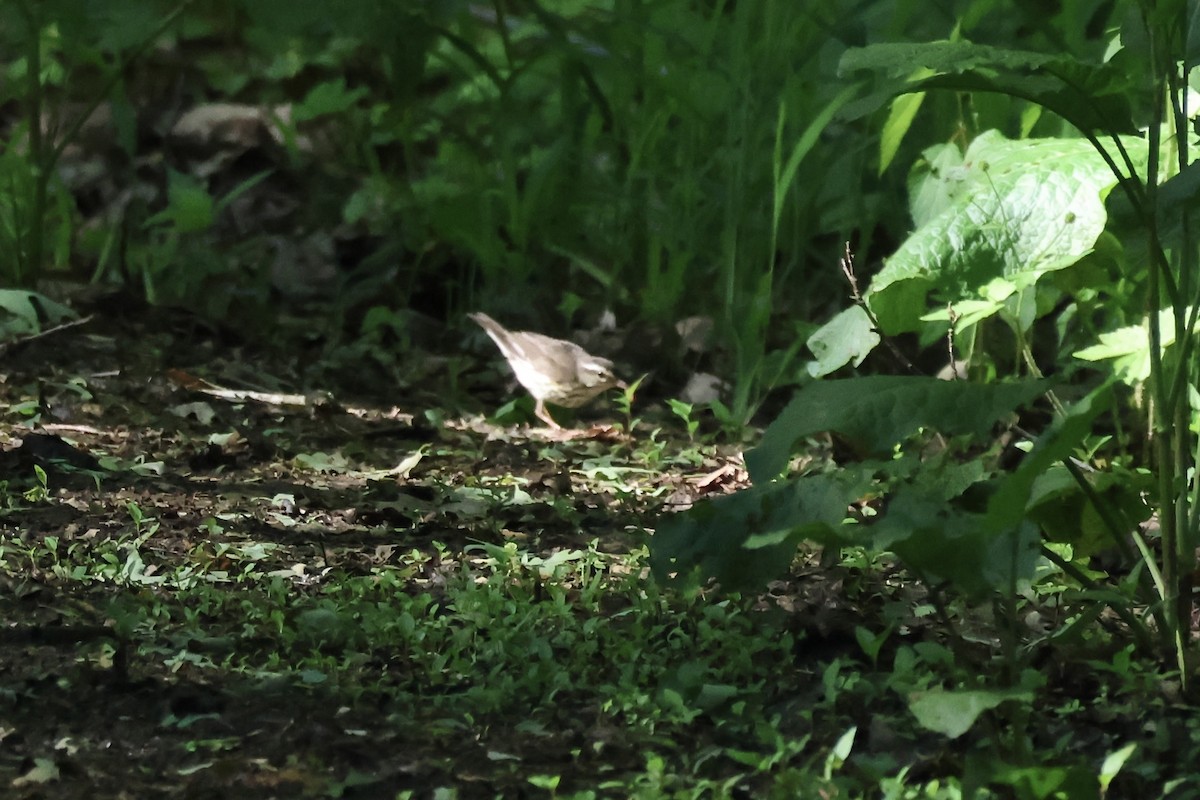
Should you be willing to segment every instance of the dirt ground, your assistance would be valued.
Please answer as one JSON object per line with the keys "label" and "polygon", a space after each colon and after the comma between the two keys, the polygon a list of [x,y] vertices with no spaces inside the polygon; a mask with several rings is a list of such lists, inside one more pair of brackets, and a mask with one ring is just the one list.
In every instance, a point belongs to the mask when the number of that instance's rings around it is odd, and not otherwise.
{"label": "dirt ground", "polygon": [[[523,426],[502,429],[450,407],[436,408],[440,426],[422,412],[436,392],[408,397],[385,385],[376,397],[343,398],[337,385],[304,395],[298,368],[268,351],[148,309],[139,318],[100,318],[8,347],[0,365],[0,400],[6,408],[0,474],[7,483],[2,534],[0,691],[0,786],[8,797],[391,797],[452,782],[468,795],[528,795],[529,783],[487,762],[488,743],[468,728],[432,731],[367,683],[356,697],[261,674],[201,668],[236,655],[286,659],[285,643],[239,629],[237,602],[269,605],[278,601],[237,581],[238,569],[283,576],[299,594],[339,575],[366,575],[420,550],[418,584],[436,594],[441,574],[458,568],[467,545],[499,529],[539,553],[596,542],[601,550],[619,553],[637,545],[647,513],[707,492],[727,491],[745,480],[736,457],[696,461],[690,477],[676,470],[644,476],[636,492],[583,481],[567,466],[630,447],[611,424],[615,410],[601,406],[591,435],[563,442]],[[480,475],[518,475],[536,502],[504,509],[451,504],[448,489]],[[550,765],[585,739],[598,721],[567,705],[561,735],[529,744]],[[385,682],[420,680],[387,668],[395,655],[368,649],[352,669]],[[164,587],[230,574],[226,601],[210,601]],[[503,402],[504,387],[494,385],[476,406]],[[519,733],[496,731],[507,746],[521,748]],[[623,760],[619,741],[605,752],[608,764]],[[520,530],[537,529],[537,541],[521,541]]]}

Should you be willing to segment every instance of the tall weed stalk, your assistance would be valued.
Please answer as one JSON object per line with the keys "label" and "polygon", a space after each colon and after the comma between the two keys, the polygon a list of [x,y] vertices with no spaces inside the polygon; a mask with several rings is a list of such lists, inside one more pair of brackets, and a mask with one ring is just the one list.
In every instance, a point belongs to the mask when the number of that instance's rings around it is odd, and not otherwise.
{"label": "tall weed stalk", "polygon": [[[1139,3],[1146,30],[1153,85],[1153,114],[1148,131],[1150,160],[1142,205],[1149,254],[1149,303],[1151,387],[1157,410],[1152,420],[1158,476],[1158,506],[1161,535],[1161,570],[1164,588],[1166,631],[1174,647],[1182,675],[1187,676],[1186,659],[1192,631],[1193,585],[1198,537],[1197,501],[1200,497],[1200,477],[1195,469],[1200,462],[1200,441],[1195,434],[1197,365],[1194,359],[1197,313],[1200,308],[1200,281],[1196,280],[1197,254],[1188,205],[1170,201],[1159,184],[1160,174],[1184,176],[1196,173],[1189,154],[1188,82],[1190,70],[1197,65],[1196,55],[1188,52],[1188,31],[1200,11],[1186,3]],[[1165,357],[1163,348],[1164,334],[1158,309],[1164,303],[1171,311],[1176,348]],[[1178,224],[1178,238],[1168,245],[1161,226],[1167,220]],[[1160,154],[1174,151],[1176,163],[1159,165]],[[1164,149],[1163,134],[1169,136]]]}
{"label": "tall weed stalk", "polygon": [[[1068,135],[1014,141],[993,130],[978,134],[965,150],[953,142],[926,149],[930,179],[914,180],[913,215],[918,227],[876,275],[862,300],[871,310],[849,309],[822,330],[839,345],[819,358],[828,374],[865,355],[886,335],[930,330],[931,304],[957,303],[956,327],[1019,313],[1019,343],[1034,319],[1066,306],[1074,315],[1057,316],[1058,377],[995,383],[877,376],[815,382],[802,388],[746,458],[754,488],[664,521],[651,550],[657,576],[666,579],[714,578],[727,587],[751,587],[778,573],[796,542],[806,537],[827,545],[853,543],[891,551],[927,583],[949,582],[971,599],[999,598],[1015,637],[1021,588],[1046,579],[1045,564],[1084,588],[1082,624],[1110,605],[1138,643],[1174,660],[1186,685],[1193,654],[1193,584],[1200,533],[1200,398],[1196,343],[1200,301],[1195,225],[1200,198],[1200,162],[1192,163],[1187,87],[1197,60],[1186,44],[1199,12],[1184,2],[1128,2],[1114,13],[1124,24],[1106,59],[999,49],[962,41],[877,45],[846,53],[843,73],[870,69],[883,78],[876,97],[944,90],[1005,95],[1035,104],[1072,126]],[[1035,397],[1047,395],[1057,380],[1079,399],[1050,405],[1055,415],[1015,469],[1001,469],[975,459],[925,458],[906,449],[905,458],[843,466],[835,475],[785,475],[791,453],[815,432],[834,431],[863,459],[895,452],[922,426],[945,435],[989,436],[992,425]],[[1124,418],[1144,416],[1151,446],[1149,463],[1128,465],[1129,447],[1097,431],[1116,400],[1147,396],[1116,410]],[[1087,572],[1088,559],[1104,547],[1144,560],[1118,591],[1108,591]],[[887,510],[868,526],[845,525],[845,507],[865,491],[888,495]],[[1139,310],[1095,307],[1097,291],[1112,304],[1139,297]],[[1010,675],[1016,675],[1016,638],[1005,647]],[[1115,449],[1111,456],[1092,458],[1107,441]],[[1117,185],[1125,205],[1108,199]],[[1121,381],[1141,391],[1113,391]],[[1118,275],[1097,286],[1096,276]]]}
{"label": "tall weed stalk", "polygon": [[[118,21],[90,19],[87,7],[42,2],[38,0],[17,0],[13,5],[19,25],[14,26],[23,45],[23,65],[13,73],[20,76],[15,88],[23,108],[24,140],[11,136],[0,154],[0,170],[5,180],[0,191],[8,194],[0,204],[0,232],[11,255],[6,277],[13,285],[31,285],[40,277],[46,261],[46,247],[53,225],[64,250],[70,239],[70,201],[65,194],[53,192],[58,161],[96,111],[123,79],[125,66],[144,52],[171,26],[193,0],[183,0],[122,51],[117,53],[116,63],[105,64],[101,86],[87,99],[83,109],[61,129],[51,129],[46,125],[48,88],[52,81],[62,80],[67,68],[64,63],[48,63],[47,54],[61,54],[80,60],[93,42],[74,38],[75,33],[96,37],[95,27],[107,24],[116,27]],[[117,34],[108,40],[122,42],[128,34]],[[93,56],[94,63],[103,64],[103,58]]]}

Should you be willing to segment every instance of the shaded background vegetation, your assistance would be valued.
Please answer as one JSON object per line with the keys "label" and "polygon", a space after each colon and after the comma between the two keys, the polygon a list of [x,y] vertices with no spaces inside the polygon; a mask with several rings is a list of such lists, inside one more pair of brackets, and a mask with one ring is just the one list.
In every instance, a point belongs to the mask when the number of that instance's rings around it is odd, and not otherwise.
{"label": "shaded background vegetation", "polygon": [[[327,5],[315,2],[29,2],[5,3],[3,17],[4,204],[0,206],[1,272],[11,286],[67,276],[190,310],[259,337],[305,338],[319,368],[395,379],[397,353],[414,342],[430,346],[429,321],[456,321],[471,308],[501,310],[509,323],[561,334],[612,309],[622,331],[639,331],[630,361],[678,379],[678,350],[670,344],[673,323],[696,314],[714,319],[718,349],[706,366],[732,382],[723,416],[734,424],[748,419],[769,389],[798,380],[803,337],[844,301],[847,290],[836,263],[847,240],[865,266],[891,251],[912,226],[905,209],[905,171],[924,146],[996,127],[1012,136],[1057,130],[1057,123],[999,96],[940,94],[925,101],[917,121],[922,133],[879,150],[888,112],[847,108],[836,66],[845,49],[875,42],[955,37],[1083,57],[1100,53],[1113,4],[877,1],[867,2],[460,2]],[[198,120],[190,115],[215,103],[243,103],[255,112]],[[299,332],[286,318],[303,316]]]}
{"label": "shaded background vegetation", "polygon": [[[1173,64],[1151,64],[1151,34],[1178,36],[1183,4],[876,1],[12,2],[0,6],[0,337],[24,337],[71,319],[73,311],[144,319],[150,357],[128,368],[119,337],[81,338],[64,365],[9,365],[8,408],[32,427],[51,419],[46,396],[103,426],[64,492],[38,461],[7,450],[26,482],[5,484],[1,555],[13,592],[13,618],[32,607],[108,644],[81,658],[63,647],[63,686],[87,692],[93,669],[117,683],[179,688],[175,670],[186,658],[200,680],[254,695],[261,677],[299,695],[326,681],[359,722],[327,723],[400,737],[388,757],[419,744],[426,765],[368,763],[389,787],[416,790],[463,774],[527,733],[492,792],[532,784],[552,792],[562,776],[591,797],[589,755],[647,796],[738,796],[768,786],[784,798],[807,787],[886,788],[887,796],[968,796],[997,783],[1001,797],[1098,796],[1139,746],[1122,778],[1131,787],[1188,779],[1190,722],[1178,701],[1188,688],[1194,531],[1160,537],[1156,509],[1196,527],[1185,482],[1149,474],[1150,425],[1162,426],[1141,402],[1154,354],[1142,321],[1167,305],[1181,322],[1190,296],[1162,303],[1148,283],[1154,202],[1104,205],[1117,179],[1080,134],[1156,130],[1152,107]],[[597,339],[629,377],[652,371],[651,391],[673,400],[691,373],[712,372],[728,382],[711,408],[727,433],[740,430],[767,402],[808,383],[747,456],[752,489],[739,451],[697,436],[691,407],[672,406],[688,430],[683,445],[626,407],[624,438],[562,446],[438,415],[460,399],[465,312],[484,308],[508,324]],[[853,302],[839,264],[848,242],[865,289],[907,353],[932,373],[953,355],[946,320],[922,319],[944,301],[977,302],[958,346],[976,382],[910,381],[896,376],[810,383],[808,334]],[[275,389],[328,388],[434,410],[395,434],[373,409],[278,411],[278,393],[260,405],[170,404],[197,384],[163,379],[171,355],[220,360],[215,340],[283,353],[275,372],[236,350],[234,371]],[[1176,453],[1193,452],[1187,358],[1169,361]],[[972,90],[998,74],[1040,100],[1053,99],[1047,76],[1081,79],[1059,110]],[[4,696],[16,710],[57,690],[37,662],[3,668],[27,694]],[[242,749],[262,731],[215,709],[205,747]],[[1091,216],[1054,199],[1040,207],[1021,188],[1068,177]],[[1012,244],[1088,228],[1047,263],[1017,264],[1028,251]],[[23,756],[59,740],[54,718],[21,721]],[[1130,137],[1129,183],[1158,158],[1153,136]],[[277,764],[298,752],[286,735],[243,752]],[[1178,688],[1160,686],[1164,639],[1177,632]],[[46,585],[92,593],[84,608],[36,600]],[[946,47],[856,51],[862,71],[846,70],[846,51],[875,44],[941,41]],[[924,246],[964,231],[995,250]],[[51,626],[37,618],[13,635],[33,651]],[[198,485],[242,485],[196,512]],[[175,708],[145,713],[145,730],[176,726]],[[158,749],[164,763],[195,743],[188,732]],[[913,274],[867,288],[883,266]],[[230,643],[249,632],[257,650],[237,653]],[[131,735],[125,755],[136,760],[142,739]]]}

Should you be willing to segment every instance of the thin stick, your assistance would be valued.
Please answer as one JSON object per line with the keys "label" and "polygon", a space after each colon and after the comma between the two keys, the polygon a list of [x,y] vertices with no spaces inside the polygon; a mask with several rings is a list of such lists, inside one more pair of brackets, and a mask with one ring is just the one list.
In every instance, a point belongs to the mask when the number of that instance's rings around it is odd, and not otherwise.
{"label": "thin stick", "polygon": [[74,327],[90,322],[93,316],[89,316],[76,320],[70,321],[47,329],[42,331],[17,338],[0,344],[0,350],[20,344],[23,344]]}
{"label": "thin stick", "polygon": [[893,341],[882,332],[878,320],[866,302],[859,288],[855,271],[854,258],[849,242],[846,241],[844,255],[840,261],[841,270],[851,286],[851,298],[854,303],[864,310],[875,331],[892,354],[906,370],[914,374],[922,373],[896,346]]}
{"label": "thin stick", "polygon": [[955,328],[959,316],[954,310],[952,304],[947,303],[947,310],[949,321],[949,326],[947,334],[947,345],[951,380],[959,380],[959,371],[957,363],[955,343]]}

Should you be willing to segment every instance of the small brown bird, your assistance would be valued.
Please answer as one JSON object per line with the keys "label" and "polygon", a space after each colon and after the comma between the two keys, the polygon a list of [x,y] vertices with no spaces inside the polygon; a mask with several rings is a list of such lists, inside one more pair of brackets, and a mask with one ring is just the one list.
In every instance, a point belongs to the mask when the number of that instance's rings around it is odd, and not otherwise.
{"label": "small brown bird", "polygon": [[614,375],[612,361],[592,355],[575,343],[527,331],[510,331],[481,311],[469,315],[494,341],[512,368],[518,380],[536,400],[535,414],[552,428],[562,429],[545,408],[546,402],[569,408],[582,406],[599,394],[613,387],[626,388],[626,384]]}

